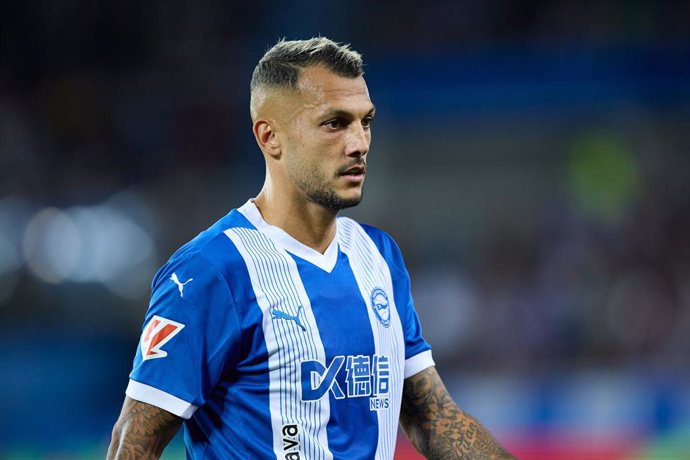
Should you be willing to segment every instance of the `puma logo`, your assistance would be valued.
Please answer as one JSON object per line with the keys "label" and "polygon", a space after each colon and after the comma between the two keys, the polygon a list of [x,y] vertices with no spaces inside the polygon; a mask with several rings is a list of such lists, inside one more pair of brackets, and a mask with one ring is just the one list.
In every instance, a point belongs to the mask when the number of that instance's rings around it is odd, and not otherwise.
{"label": "puma logo", "polygon": [[185,285],[193,280],[193,278],[191,278],[184,282],[184,283],[180,282],[179,278],[177,276],[174,272],[170,278],[178,287],[179,293],[180,293],[180,297],[183,298],[184,296],[183,292],[184,288]]}
{"label": "puma logo", "polygon": [[304,331],[306,331],[306,328],[301,321],[299,317],[301,310],[302,312],[303,306],[299,304],[297,314],[293,316],[286,313],[282,311],[275,309],[271,310],[271,314],[273,319],[284,319],[288,321],[293,321]]}

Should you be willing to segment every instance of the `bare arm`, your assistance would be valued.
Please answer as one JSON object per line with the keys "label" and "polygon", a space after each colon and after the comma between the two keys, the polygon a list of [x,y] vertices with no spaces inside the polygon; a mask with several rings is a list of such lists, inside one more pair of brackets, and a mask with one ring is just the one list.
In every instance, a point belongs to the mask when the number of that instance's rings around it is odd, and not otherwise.
{"label": "bare arm", "polygon": [[165,447],[173,437],[179,428],[182,422],[181,418],[155,406],[126,397],[120,416],[114,427],[110,446],[107,455],[107,460],[124,459],[159,459]]}
{"label": "bare arm", "polygon": [[405,380],[400,420],[402,427],[415,448],[429,459],[461,459],[465,460],[514,459],[478,421],[458,408],[433,366]]}

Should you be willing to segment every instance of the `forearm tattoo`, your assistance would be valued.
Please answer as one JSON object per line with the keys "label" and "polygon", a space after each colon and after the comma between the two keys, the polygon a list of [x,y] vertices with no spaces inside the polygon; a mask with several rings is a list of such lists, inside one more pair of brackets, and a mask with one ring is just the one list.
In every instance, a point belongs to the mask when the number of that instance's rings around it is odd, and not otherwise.
{"label": "forearm tattoo", "polygon": [[412,444],[429,459],[468,459],[476,460],[493,459],[514,459],[480,423],[468,414],[459,409],[448,393],[435,368],[431,367],[405,380],[401,412],[401,424]]}
{"label": "forearm tattoo", "polygon": [[144,403],[139,402],[127,397],[123,406],[122,411],[113,431],[112,441],[107,456],[107,460],[158,459],[166,446],[180,427],[182,419],[160,408]]}

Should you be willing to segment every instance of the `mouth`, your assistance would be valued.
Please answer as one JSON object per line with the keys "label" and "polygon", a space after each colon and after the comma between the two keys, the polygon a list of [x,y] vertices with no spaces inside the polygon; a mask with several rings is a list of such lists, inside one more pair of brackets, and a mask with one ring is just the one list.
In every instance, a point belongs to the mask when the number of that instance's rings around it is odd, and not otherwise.
{"label": "mouth", "polygon": [[358,165],[349,168],[340,173],[341,176],[349,177],[355,179],[364,177],[366,173],[366,168],[362,165]]}

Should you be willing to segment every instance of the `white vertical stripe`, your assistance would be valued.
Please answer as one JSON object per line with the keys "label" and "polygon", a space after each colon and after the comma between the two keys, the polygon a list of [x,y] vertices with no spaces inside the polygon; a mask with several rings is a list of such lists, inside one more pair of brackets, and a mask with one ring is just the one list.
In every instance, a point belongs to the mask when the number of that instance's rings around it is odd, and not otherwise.
{"label": "white vertical stripe", "polygon": [[[376,354],[388,356],[390,360],[390,379],[389,396],[391,405],[388,410],[377,410],[379,433],[376,455],[377,460],[393,460],[402,393],[404,368],[404,339],[402,327],[395,303],[392,279],[388,265],[375,244],[360,225],[348,218],[338,218],[338,236],[341,249],[349,258],[351,267],[363,299],[368,308],[368,313],[373,334]],[[380,288],[385,291],[389,301],[390,323],[388,327],[384,326],[373,311],[371,295],[375,288]]]}
{"label": "white vertical stripe", "polygon": [[[300,364],[302,360],[317,360],[325,364],[326,357],[313,314],[311,304],[299,275],[296,263],[286,251],[276,246],[268,237],[257,230],[244,228],[232,228],[224,232],[235,245],[245,262],[263,319],[262,325],[268,353],[269,381],[269,398],[274,452],[277,458],[284,458],[282,435],[282,427],[286,424],[297,424],[300,428],[300,451],[304,459],[331,460],[333,456],[328,447],[327,424],[330,417],[330,404],[328,396],[317,401],[301,401]],[[271,313],[275,309],[291,316],[297,316],[306,329],[302,330],[295,320],[273,319]]]}

